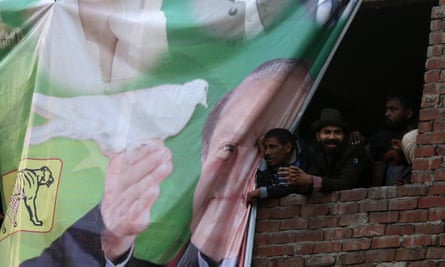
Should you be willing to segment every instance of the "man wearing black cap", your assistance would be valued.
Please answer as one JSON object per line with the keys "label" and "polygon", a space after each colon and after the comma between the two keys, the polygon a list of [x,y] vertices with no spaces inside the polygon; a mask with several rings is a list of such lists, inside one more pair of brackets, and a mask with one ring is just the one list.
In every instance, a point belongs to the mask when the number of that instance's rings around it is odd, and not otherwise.
{"label": "man wearing black cap", "polygon": [[321,111],[320,120],[313,123],[311,127],[315,134],[316,142],[308,147],[306,163],[300,169],[293,166],[282,168],[279,173],[282,179],[293,185],[306,186],[309,188],[309,192],[329,192],[339,190],[350,189],[363,186],[367,184],[367,172],[369,165],[369,159],[363,144],[347,144],[346,137],[350,129],[350,125],[343,120],[339,111],[335,109],[327,108]]}

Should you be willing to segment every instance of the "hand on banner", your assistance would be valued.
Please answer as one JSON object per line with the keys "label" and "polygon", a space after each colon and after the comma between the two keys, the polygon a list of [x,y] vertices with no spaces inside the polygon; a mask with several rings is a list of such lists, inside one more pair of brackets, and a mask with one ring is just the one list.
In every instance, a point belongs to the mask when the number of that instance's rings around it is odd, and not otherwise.
{"label": "hand on banner", "polygon": [[159,184],[172,172],[171,154],[170,150],[164,146],[163,142],[159,140],[154,140],[149,144],[141,146],[132,151],[125,151],[115,155],[110,160],[107,170],[105,180],[105,188],[103,198],[101,204],[101,211],[105,227],[102,237],[102,247],[106,256],[113,261],[131,248],[137,235],[147,228],[149,223],[151,207],[159,195]]}

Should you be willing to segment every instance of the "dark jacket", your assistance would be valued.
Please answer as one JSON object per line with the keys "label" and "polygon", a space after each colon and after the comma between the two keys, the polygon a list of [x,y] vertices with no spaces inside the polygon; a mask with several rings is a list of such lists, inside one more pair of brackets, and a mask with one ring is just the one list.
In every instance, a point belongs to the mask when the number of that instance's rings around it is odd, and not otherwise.
{"label": "dark jacket", "polygon": [[[100,234],[104,229],[104,225],[101,215],[99,206],[96,206],[70,227],[57,239],[48,247],[44,249],[40,256],[27,260],[21,264],[20,267],[101,267],[105,266],[105,260],[101,245]],[[146,261],[139,260],[132,257],[125,267],[155,267],[159,266]]]}
{"label": "dark jacket", "polygon": [[[272,168],[269,166],[264,170],[257,170],[256,175],[256,179],[257,187],[266,187],[267,189],[268,197],[277,198],[285,196],[294,193],[303,193],[301,186],[290,185],[286,185],[277,183],[277,168]],[[299,167],[300,167],[299,161],[292,163],[285,166],[293,165]]]}
{"label": "dark jacket", "polygon": [[329,192],[368,186],[370,183],[370,160],[363,144],[344,144],[340,151],[335,158],[333,162],[328,163],[325,153],[321,146],[318,142],[308,147],[307,158],[302,168],[305,172],[312,175],[318,176],[322,178],[322,183],[321,192]]}

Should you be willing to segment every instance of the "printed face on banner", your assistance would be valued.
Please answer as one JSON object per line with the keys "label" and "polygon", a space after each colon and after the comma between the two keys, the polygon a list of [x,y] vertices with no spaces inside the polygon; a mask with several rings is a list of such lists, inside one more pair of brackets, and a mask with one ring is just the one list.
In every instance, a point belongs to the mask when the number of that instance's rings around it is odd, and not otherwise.
{"label": "printed face on banner", "polygon": [[[309,65],[302,61],[281,59],[268,62],[257,68],[236,88],[231,92],[220,102],[207,119],[203,134],[202,172],[194,196],[192,226],[192,242],[206,255],[217,261],[230,257],[236,257],[240,248],[243,230],[247,217],[247,208],[244,200],[246,194],[254,185],[255,162],[258,158],[256,145],[258,138],[271,128],[280,127],[289,127],[296,114],[300,109],[309,92],[312,81],[309,75]],[[221,244],[228,244],[223,248]]]}

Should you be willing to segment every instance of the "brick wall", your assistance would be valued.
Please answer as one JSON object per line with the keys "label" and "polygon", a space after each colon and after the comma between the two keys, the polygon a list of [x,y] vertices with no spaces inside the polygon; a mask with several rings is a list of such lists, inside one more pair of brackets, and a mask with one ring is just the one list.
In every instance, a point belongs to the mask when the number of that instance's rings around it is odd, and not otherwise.
{"label": "brick wall", "polygon": [[432,11],[431,31],[427,53],[425,80],[420,112],[419,135],[417,141],[416,158],[413,164],[412,184],[340,191],[329,194],[315,194],[309,197],[294,194],[280,199],[270,199],[259,202],[258,207],[254,249],[253,266],[281,267],[288,266],[368,266],[425,267],[434,266],[445,267],[445,105],[445,1],[439,0],[440,6],[434,7]]}

